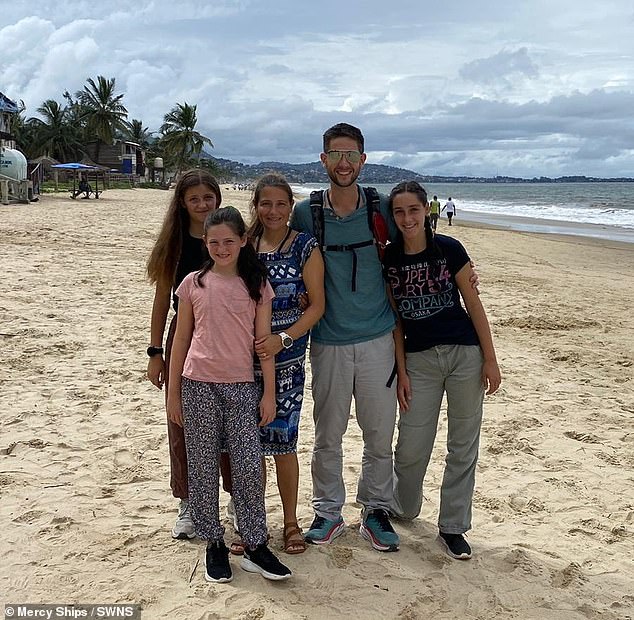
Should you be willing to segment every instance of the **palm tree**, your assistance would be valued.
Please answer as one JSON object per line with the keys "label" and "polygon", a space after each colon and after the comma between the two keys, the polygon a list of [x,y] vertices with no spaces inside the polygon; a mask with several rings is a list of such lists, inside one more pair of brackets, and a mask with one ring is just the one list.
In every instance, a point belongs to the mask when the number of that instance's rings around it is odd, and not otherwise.
{"label": "palm tree", "polygon": [[26,119],[24,113],[27,107],[21,99],[18,103],[18,112],[12,118],[10,132],[16,143],[17,148],[25,154],[28,160],[38,156],[34,148],[35,126],[31,119]]}
{"label": "palm tree", "polygon": [[68,121],[76,128],[81,139],[82,145],[92,139],[87,135],[85,115],[86,109],[80,102],[79,98],[74,98],[68,91],[64,91],[63,96],[67,103],[65,107]]}
{"label": "palm tree", "polygon": [[41,154],[45,154],[60,161],[67,161],[75,159],[81,150],[81,145],[79,141],[79,130],[69,119],[67,109],[54,100],[48,99],[36,110],[44,119],[29,119],[34,122],[35,130],[35,147]]}
{"label": "palm tree", "polygon": [[129,124],[129,127],[125,135],[133,142],[137,143],[143,149],[147,149],[152,132],[149,131],[147,127],[143,127],[143,121],[136,119],[132,119]]}
{"label": "palm tree", "polygon": [[124,94],[115,95],[115,78],[108,79],[98,75],[96,84],[92,78],[88,78],[83,90],[76,93],[76,97],[83,108],[82,116],[85,120],[88,133],[97,139],[96,160],[99,161],[100,144],[113,144],[116,132],[126,132],[128,128],[127,117],[127,110],[121,102]]}
{"label": "palm tree", "polygon": [[195,130],[195,126],[197,122],[196,105],[190,105],[185,102],[184,104],[177,103],[175,107],[164,116],[164,123],[160,129],[162,135],[161,142],[166,155],[174,158],[177,172],[178,173],[183,169],[184,165],[190,161],[193,155],[200,155],[205,143],[213,147],[212,141]]}

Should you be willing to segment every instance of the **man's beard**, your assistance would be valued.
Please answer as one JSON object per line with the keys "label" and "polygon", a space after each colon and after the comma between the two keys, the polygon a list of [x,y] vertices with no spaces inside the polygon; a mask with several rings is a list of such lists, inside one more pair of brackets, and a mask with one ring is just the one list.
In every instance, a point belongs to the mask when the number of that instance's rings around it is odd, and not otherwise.
{"label": "man's beard", "polygon": [[348,178],[350,179],[343,184],[337,179],[336,172],[328,171],[328,175],[331,182],[335,185],[342,188],[346,188],[351,186],[355,184],[358,177],[360,173],[360,170]]}

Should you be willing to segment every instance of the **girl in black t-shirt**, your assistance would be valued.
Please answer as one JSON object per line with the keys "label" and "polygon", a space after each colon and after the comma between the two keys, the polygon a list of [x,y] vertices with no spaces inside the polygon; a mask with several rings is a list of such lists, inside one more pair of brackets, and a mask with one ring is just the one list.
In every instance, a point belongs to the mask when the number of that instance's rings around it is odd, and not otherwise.
{"label": "girl in black t-shirt", "polygon": [[[156,285],[151,317],[150,344],[147,350],[149,357],[147,373],[148,379],[160,390],[165,384],[166,400],[169,387],[168,374],[170,353],[176,325],[175,314],[168,329],[163,352],[163,343],[172,294],[187,274],[200,269],[209,256],[202,240],[204,222],[208,214],[221,205],[221,190],[216,180],[208,171],[197,169],[184,172],[178,181],[163,221],[162,226],[148,261],[147,272],[150,281]],[[189,539],[195,536],[193,523],[190,514],[188,498],[188,478],[187,459],[183,428],[167,419],[170,457],[170,482],[173,495],[180,500],[179,513],[172,531],[172,537],[179,539]],[[225,490],[230,491],[226,482],[230,477],[226,458],[222,461]],[[177,311],[178,298],[173,294],[173,309]]]}
{"label": "girl in black t-shirt", "polygon": [[420,512],[423,496],[423,481],[433,447],[443,396],[446,392],[448,426],[446,464],[442,486],[439,520],[439,538],[450,556],[459,559],[470,559],[472,550],[462,535],[471,528],[471,513],[484,393],[493,394],[499,387],[501,379],[487,317],[476,290],[470,284],[471,269],[469,257],[460,242],[448,236],[433,234],[429,216],[429,207],[425,190],[417,182],[406,182],[395,186],[390,195],[390,207],[399,232],[397,240],[387,248],[384,264],[389,293],[399,319],[395,332],[399,404],[400,408],[399,432],[394,461],[395,481],[393,513],[403,519],[414,519]]}

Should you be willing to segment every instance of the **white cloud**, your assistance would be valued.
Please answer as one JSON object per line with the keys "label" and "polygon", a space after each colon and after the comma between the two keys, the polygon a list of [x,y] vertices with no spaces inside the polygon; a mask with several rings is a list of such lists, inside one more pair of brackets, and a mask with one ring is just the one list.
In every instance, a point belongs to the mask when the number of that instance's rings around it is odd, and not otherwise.
{"label": "white cloud", "polygon": [[216,155],[250,162],[263,160],[314,161],[321,147],[321,135],[328,126],[343,120],[359,125],[365,132],[371,159],[435,173],[536,175],[547,174],[631,175],[634,169],[632,111],[634,107],[634,11],[626,0],[607,0],[600,4],[579,0],[474,3],[463,0],[423,8],[417,0],[367,1],[361,11],[356,4],[330,0],[302,5],[302,12],[292,0],[148,1],[133,3],[115,0],[98,9],[90,0],[71,0],[35,11],[30,2],[19,0],[4,4],[0,16],[0,49],[11,51],[0,64],[0,90],[13,99],[23,99],[31,116],[43,100],[81,89],[88,77],[115,77],[131,118],[139,118],[152,130],[157,130],[166,112],[178,101],[198,105],[199,129],[214,140]]}
{"label": "white cloud", "polygon": [[508,86],[512,86],[512,79],[518,77],[537,78],[539,73],[537,65],[531,60],[527,47],[522,47],[515,51],[503,50],[487,58],[475,60],[463,66],[459,72],[461,77],[477,83],[491,84],[501,81]]}

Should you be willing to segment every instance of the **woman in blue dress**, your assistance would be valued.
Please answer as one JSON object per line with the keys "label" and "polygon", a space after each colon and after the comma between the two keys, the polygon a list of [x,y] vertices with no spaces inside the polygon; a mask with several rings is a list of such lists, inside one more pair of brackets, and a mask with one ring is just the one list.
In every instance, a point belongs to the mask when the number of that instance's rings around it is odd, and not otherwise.
{"label": "woman in blue dress", "polygon": [[[275,293],[272,318],[272,334],[256,342],[255,351],[260,357],[275,356],[277,413],[274,421],[260,430],[264,456],[273,456],[276,464],[277,482],[284,512],[284,548],[287,553],[301,553],[306,549],[301,530],[298,525],[296,511],[299,481],[299,466],[297,456],[297,441],[305,378],[305,357],[309,331],[321,317],[324,311],[324,265],[317,241],[310,235],[292,230],[287,226],[294,202],[292,190],[282,175],[268,174],[260,179],[256,185],[251,206],[253,218],[248,234],[260,259],[267,267],[269,281]],[[304,293],[308,301],[304,308],[300,300]],[[256,376],[260,370],[256,360]]]}

